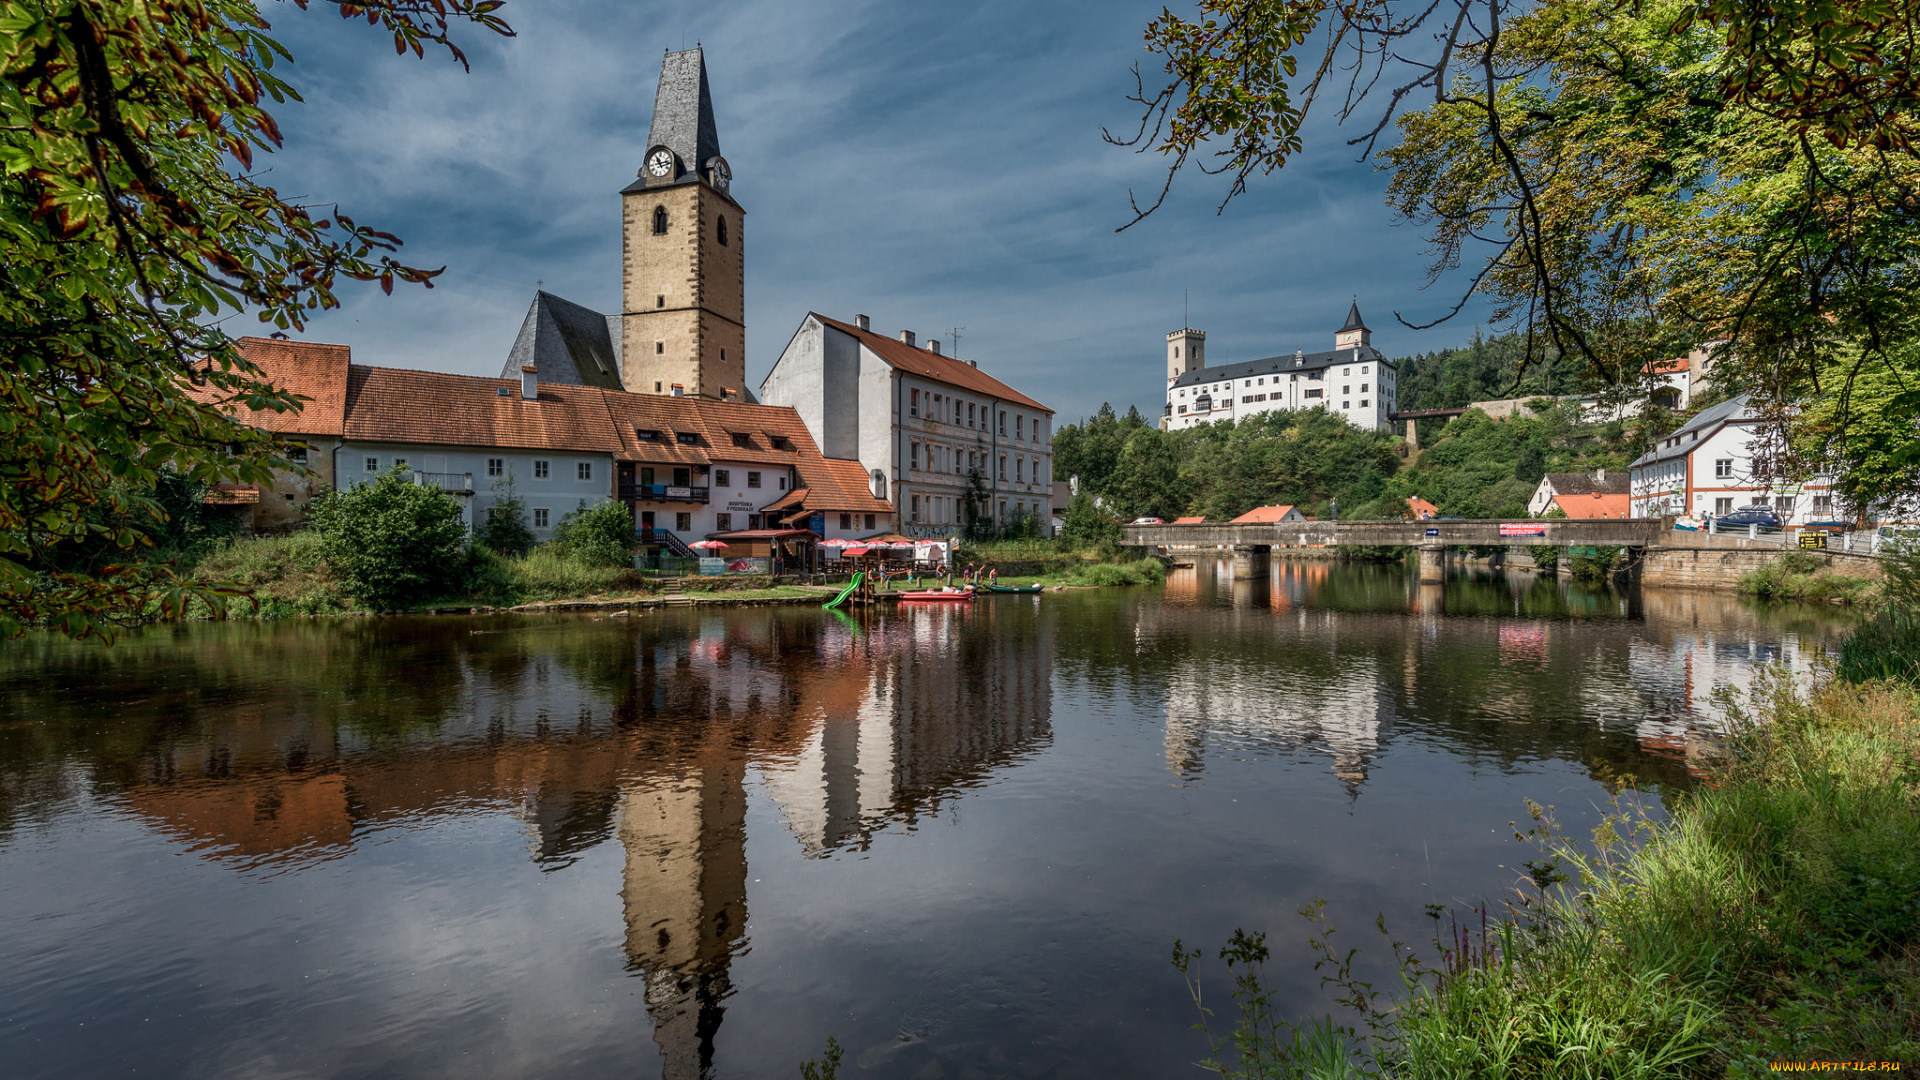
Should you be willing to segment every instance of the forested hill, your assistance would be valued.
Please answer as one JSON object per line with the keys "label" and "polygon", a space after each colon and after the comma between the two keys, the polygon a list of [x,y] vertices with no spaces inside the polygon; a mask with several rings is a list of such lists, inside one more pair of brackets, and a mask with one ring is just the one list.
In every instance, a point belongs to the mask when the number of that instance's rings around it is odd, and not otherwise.
{"label": "forested hill", "polygon": [[[1432,501],[1445,513],[1477,518],[1519,516],[1543,472],[1623,468],[1672,417],[1664,414],[1628,423],[1587,424],[1570,401],[1537,415],[1496,422],[1477,412],[1445,424],[1422,425],[1422,450],[1414,453],[1394,431],[1361,431],[1321,408],[1298,413],[1278,412],[1164,433],[1135,408],[1121,415],[1105,404],[1092,418],[1056,431],[1054,476],[1074,477],[1116,517],[1200,515],[1224,521],[1261,505],[1296,504],[1306,516],[1329,517],[1337,500],[1341,518],[1402,517],[1409,495]],[[1574,379],[1564,365],[1542,364],[1520,376],[1523,342],[1512,334],[1396,361],[1401,373],[1399,407],[1403,411],[1460,407],[1479,400],[1575,393]]]}
{"label": "forested hill", "polygon": [[1573,366],[1548,360],[1534,363],[1522,378],[1519,371],[1526,344],[1519,335],[1509,333],[1486,339],[1477,334],[1467,346],[1393,360],[1399,372],[1397,407],[1400,411],[1458,408],[1475,401],[1576,393]]}

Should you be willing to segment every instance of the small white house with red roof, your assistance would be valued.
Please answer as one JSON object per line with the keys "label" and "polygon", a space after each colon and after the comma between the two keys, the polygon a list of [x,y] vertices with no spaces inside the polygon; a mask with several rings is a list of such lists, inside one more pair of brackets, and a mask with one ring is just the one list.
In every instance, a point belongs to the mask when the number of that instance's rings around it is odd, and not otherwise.
{"label": "small white house with red roof", "polygon": [[1001,524],[1026,515],[1047,526],[1052,504],[1052,409],[980,369],[977,362],[944,354],[937,339],[920,344],[911,330],[895,338],[873,332],[867,316],[857,314],[851,324],[809,312],[760,387],[759,401],[796,410],[826,457],[861,461],[873,496],[890,501],[900,517],[899,531],[914,537],[953,536],[961,529],[971,475],[978,473],[993,520]]}

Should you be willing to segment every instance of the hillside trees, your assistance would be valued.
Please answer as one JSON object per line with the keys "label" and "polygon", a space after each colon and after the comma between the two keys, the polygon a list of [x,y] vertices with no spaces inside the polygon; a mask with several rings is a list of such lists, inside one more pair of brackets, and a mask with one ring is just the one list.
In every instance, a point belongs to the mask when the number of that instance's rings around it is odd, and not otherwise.
{"label": "hillside trees", "polygon": [[[1141,128],[1114,140],[1164,154],[1169,168],[1157,199],[1135,206],[1135,221],[1156,208],[1187,164],[1229,177],[1223,205],[1302,150],[1301,121],[1316,102],[1331,96],[1365,154],[1381,149],[1393,209],[1428,231],[1434,279],[1457,275],[1459,304],[1479,295],[1523,342],[1530,367],[1561,357],[1588,385],[1639,394],[1642,365],[1721,338],[1717,378],[1754,394],[1783,430],[1797,424],[1799,403],[1839,394],[1851,403],[1874,400],[1847,392],[1863,377],[1897,370],[1896,353],[1920,335],[1920,265],[1909,256],[1920,236],[1920,155],[1913,136],[1920,123],[1920,7],[1909,0],[1450,0],[1437,4],[1376,0],[1330,5],[1297,0],[1202,0],[1190,17],[1166,11],[1146,27],[1146,45],[1163,60],[1164,80],[1140,83]],[[1843,410],[1824,421],[1832,432],[1865,415]]]}
{"label": "hillside trees", "polygon": [[[267,481],[273,468],[294,469],[269,435],[235,424],[219,407],[228,402],[281,411],[300,407],[297,398],[270,385],[233,350],[221,322],[240,311],[280,328],[299,328],[310,311],[337,306],[335,290],[343,280],[430,284],[435,273],[393,259],[398,239],[331,209],[293,200],[262,182],[255,156],[275,150],[283,137],[269,107],[298,97],[274,68],[288,58],[253,0],[0,0],[0,637],[43,623],[72,635],[106,635],[117,620],[180,613],[196,597],[217,609],[216,591],[134,557],[165,530],[160,474],[169,467],[193,484]],[[508,34],[495,0],[364,0],[335,9],[383,30],[402,52],[438,45],[464,59],[447,35],[456,22]],[[121,553],[118,559],[63,565],[60,551],[102,543]]]}

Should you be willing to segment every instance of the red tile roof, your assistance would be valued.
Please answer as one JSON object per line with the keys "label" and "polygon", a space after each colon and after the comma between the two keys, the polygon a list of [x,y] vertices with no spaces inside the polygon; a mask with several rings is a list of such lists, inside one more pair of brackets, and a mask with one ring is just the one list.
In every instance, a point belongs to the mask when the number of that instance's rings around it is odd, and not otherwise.
{"label": "red tile roof", "polygon": [[622,448],[599,389],[565,384],[540,384],[536,401],[522,400],[519,381],[452,374],[354,365],[348,385],[346,436],[354,440],[525,449],[545,449],[613,453]]}
{"label": "red tile roof", "polygon": [[1689,360],[1685,356],[1669,360],[1649,362],[1643,366],[1643,372],[1649,374],[1663,374],[1688,370]]}
{"label": "red tile roof", "polygon": [[1179,517],[1172,523],[1177,525],[1186,524],[1200,524],[1205,522],[1204,516],[1189,516],[1185,517]]}
{"label": "red tile roof", "polygon": [[1431,519],[1438,516],[1438,508],[1430,502],[1419,497],[1408,497],[1406,501],[1408,505],[1408,516],[1415,519]]}
{"label": "red tile roof", "polygon": [[1554,502],[1572,519],[1625,518],[1630,516],[1630,497],[1626,494],[1610,494],[1595,493],[1576,495],[1557,495]]}
{"label": "red tile roof", "polygon": [[[763,465],[795,468],[798,482],[770,508],[805,505],[808,510],[893,514],[892,504],[871,494],[867,472],[858,461],[824,458],[798,413],[792,408],[612,391],[577,385],[540,382],[536,400],[522,400],[520,381],[348,364],[346,347],[246,337],[241,346],[272,383],[316,398],[301,417],[305,427],[268,429],[343,436],[368,441],[593,452],[648,465]],[[296,414],[249,413],[246,421],[263,427]],[[658,439],[641,439],[640,431],[655,432]],[[694,436],[692,444],[678,441],[682,434]]]}
{"label": "red tile roof", "polygon": [[823,457],[810,459],[801,463],[800,468],[803,480],[810,492],[805,504],[811,510],[891,514],[894,510],[890,503],[873,495],[868,474],[861,462]]}
{"label": "red tile roof", "polygon": [[854,337],[892,367],[978,394],[993,397],[1051,414],[1050,408],[1019,392],[964,361],[934,353],[847,323],[810,313],[824,324]]}
{"label": "red tile roof", "polygon": [[1231,523],[1268,523],[1281,521],[1294,509],[1294,505],[1277,505],[1271,506],[1259,507],[1233,519]]}
{"label": "red tile roof", "polygon": [[343,429],[350,359],[349,346],[256,337],[240,337],[234,345],[242,357],[260,368],[267,383],[308,399],[299,411],[252,410],[243,404],[222,401],[223,394],[217,388],[188,384],[188,393],[200,400],[218,402],[245,425],[281,434],[340,437]]}

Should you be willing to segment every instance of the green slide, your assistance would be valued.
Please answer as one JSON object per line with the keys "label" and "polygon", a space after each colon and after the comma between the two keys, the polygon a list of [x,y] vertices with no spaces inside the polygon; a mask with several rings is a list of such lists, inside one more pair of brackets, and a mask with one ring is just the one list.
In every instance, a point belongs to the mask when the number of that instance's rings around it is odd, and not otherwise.
{"label": "green slide", "polygon": [[822,606],[826,609],[834,609],[843,603],[861,584],[864,576],[864,572],[858,572],[843,591],[831,601]]}

